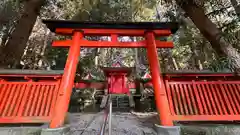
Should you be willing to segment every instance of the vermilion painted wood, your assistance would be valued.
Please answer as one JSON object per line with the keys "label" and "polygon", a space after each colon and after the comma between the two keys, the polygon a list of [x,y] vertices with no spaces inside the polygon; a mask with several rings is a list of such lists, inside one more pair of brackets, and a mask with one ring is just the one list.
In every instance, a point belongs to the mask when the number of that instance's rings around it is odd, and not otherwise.
{"label": "vermilion painted wood", "polygon": [[[173,92],[171,92],[173,95],[172,94],[173,98],[174,99],[172,99],[175,105],[178,103],[177,99],[177,95],[175,91],[174,85],[170,85],[171,91]],[[180,109],[181,108],[172,106],[172,108],[173,108],[177,111],[174,113],[179,114],[180,114]],[[169,99],[169,101],[170,101],[170,100]],[[173,113],[173,112],[172,111],[172,113]]]}
{"label": "vermilion painted wood", "polygon": [[25,106],[27,103],[29,99],[28,98],[32,84],[31,86],[31,82],[25,84],[26,86],[26,88],[24,90],[24,94],[21,100],[19,101],[21,101],[17,115],[18,116],[24,116],[24,114],[23,114],[25,110]]}
{"label": "vermilion painted wood", "polygon": [[176,97],[177,101],[176,101],[179,105],[180,110],[179,108],[180,112],[179,114],[181,114],[179,115],[184,114],[183,109],[183,103],[181,102],[181,98],[179,89],[179,85],[175,85],[175,89],[174,94],[175,92],[177,96]]}
{"label": "vermilion painted wood", "polygon": [[[33,101],[32,99],[34,94],[34,91],[32,89],[34,89],[35,90],[37,85],[32,85],[34,86],[30,86],[29,91],[29,96],[28,94],[29,98],[28,100]],[[23,116],[29,116],[29,110],[31,103],[32,102],[27,102],[25,106]],[[31,87],[32,87],[33,88],[31,88]]]}
{"label": "vermilion painted wood", "polygon": [[[183,82],[167,81],[165,84],[170,86],[166,86],[168,93],[168,99],[170,103],[170,107],[174,108],[170,110],[172,115],[171,118],[176,121],[225,121],[240,120],[240,107],[239,109],[240,104],[237,99],[239,96],[239,88],[235,86],[239,86],[239,81],[193,81],[187,82]],[[180,112],[176,111],[180,108]],[[184,97],[187,102],[184,102]],[[182,98],[182,101],[178,100]],[[184,91],[186,92],[181,92],[181,90]],[[186,108],[188,109],[186,112]],[[178,96],[175,98],[173,97]]]}
{"label": "vermilion painted wood", "polygon": [[[15,91],[17,85],[15,84],[14,83],[12,87],[9,91],[8,89],[9,93],[9,96],[8,94],[6,102],[4,105],[4,108],[7,108],[12,109],[10,107],[12,106],[10,106],[12,101],[14,97]],[[3,116],[7,116],[8,110],[7,109],[3,109],[3,111],[1,115]]]}
{"label": "vermilion painted wood", "polygon": [[117,43],[118,41],[118,35],[116,34],[111,34],[111,42],[113,43]]}
{"label": "vermilion painted wood", "polygon": [[227,112],[227,106],[223,105],[227,102],[224,102],[224,98],[222,94],[220,92],[222,91],[217,84],[213,84],[214,88],[216,92],[217,97],[216,100],[217,98],[220,103],[220,105],[223,111],[223,115],[224,113],[226,116]]}
{"label": "vermilion painted wood", "polygon": [[207,114],[213,114],[213,108],[211,103],[210,102],[210,98],[208,93],[207,95],[207,90],[205,86],[207,85],[201,84],[198,86],[202,88],[200,89],[204,89],[202,91],[203,95],[203,99],[205,99],[205,101],[207,109]]}
{"label": "vermilion painted wood", "polygon": [[208,113],[207,104],[205,100],[206,100],[206,96],[205,98],[202,90],[200,87],[200,84],[195,84],[197,90],[200,98],[200,103],[202,104],[203,108],[203,112],[201,113],[204,113],[208,115]]}
{"label": "vermilion painted wood", "polygon": [[4,84],[7,86],[0,91],[4,91],[2,92],[0,98],[1,96],[0,108],[0,112],[1,110],[0,115],[3,113],[5,104],[8,98],[8,95],[11,89],[12,85]]}
{"label": "vermilion painted wood", "polygon": [[[52,114],[53,113],[51,109],[49,104],[55,105],[56,101],[56,95],[55,97],[51,95],[48,91],[51,91],[51,93],[58,93],[59,90],[58,87],[60,85],[60,81],[56,80],[51,80],[53,81],[41,82],[32,82],[34,81],[26,82],[16,82],[4,81],[0,82],[0,123],[27,123],[50,122]],[[45,92],[45,99],[42,100],[42,96],[37,93],[41,93],[44,94]],[[46,99],[48,99],[48,103],[46,103]]]}
{"label": "vermilion painted wood", "polygon": [[125,78],[126,74],[123,74],[119,73],[121,74],[110,75],[109,77],[108,84],[110,84],[110,86],[108,88],[109,91],[107,91],[111,94],[128,94],[129,92],[129,87],[128,89],[126,85]]}
{"label": "vermilion painted wood", "polygon": [[[55,115],[53,114],[55,107],[56,103],[52,102],[51,103],[50,108],[48,112],[49,117],[50,116]],[[52,100],[55,101],[57,100],[58,96],[59,93],[57,92],[53,92]],[[60,86],[61,85],[59,85],[57,85],[55,89],[57,89],[58,90]],[[58,83],[60,84],[61,82],[61,80],[58,80]]]}
{"label": "vermilion painted wood", "polygon": [[188,92],[189,90],[191,102],[193,108],[192,108],[194,113],[197,114],[199,113],[199,111],[197,107],[196,96],[195,98],[194,93],[192,89],[191,85],[188,84],[184,84],[187,85],[188,90],[187,88]]}
{"label": "vermilion painted wood", "polygon": [[188,89],[187,88],[186,84],[183,84],[183,91],[186,96],[187,103],[185,104],[188,104],[189,112],[187,115],[193,114],[192,104],[191,103]]}
{"label": "vermilion painted wood", "polygon": [[[170,74],[163,74],[164,77],[171,77],[167,79],[175,80],[177,76],[182,83],[184,80],[188,82],[188,78],[191,79],[196,80],[198,76],[199,77],[205,77],[218,78],[219,76],[220,80],[221,80],[225,78],[227,79],[235,76],[234,75],[233,73],[216,73],[218,74],[213,73],[209,74],[201,73],[194,73],[196,74],[190,73],[172,73]],[[62,77],[62,75],[56,75],[50,74],[46,75],[30,74],[29,75],[23,74],[0,74],[0,80],[3,81],[5,80],[1,78],[15,77],[24,78],[37,78],[41,79],[41,78],[45,81],[49,80],[50,79],[48,78],[58,79]],[[47,77],[48,79],[46,79]]]}
{"label": "vermilion painted wood", "polygon": [[[79,44],[81,47],[90,48],[110,48],[108,47],[115,48],[146,48],[146,42],[145,40],[136,42],[119,42],[115,40],[111,41],[95,41],[81,40]],[[68,47],[72,45],[72,40],[60,40],[58,41],[53,41],[52,46],[55,47]],[[173,48],[173,42],[169,42],[161,41],[156,40],[156,47],[159,48]]]}
{"label": "vermilion painted wood", "polygon": [[165,82],[167,95],[169,99],[172,99],[170,100],[169,101],[169,107],[172,113],[173,111],[174,113],[174,109],[175,109],[173,105],[173,97],[171,91],[172,93],[172,91],[169,86],[168,81],[167,79]]}
{"label": "vermilion painted wood", "polygon": [[43,112],[42,116],[50,115],[49,114],[49,112],[51,108],[50,108],[52,97],[53,99],[53,92],[54,94],[53,90],[54,92],[54,87],[53,86],[49,86],[48,93],[46,97],[47,97],[46,104],[46,108],[45,112]]}
{"label": "vermilion painted wood", "polygon": [[[198,81],[197,79],[192,81],[183,81],[165,80],[166,90],[168,98],[170,110],[172,115],[171,119],[178,121],[220,121],[239,120],[240,108],[239,98],[240,96],[240,81],[228,81],[224,80],[220,81]],[[60,81],[55,80],[53,76],[49,76],[50,80],[41,80],[41,82],[18,82],[0,81],[0,123],[30,123],[49,122],[55,105],[55,102],[57,97],[58,89]],[[101,88],[105,87],[105,83],[97,82],[87,84],[82,82],[83,83],[75,84],[82,88],[91,87],[97,87]],[[196,97],[199,97],[201,100],[200,104],[196,102]],[[198,114],[201,107],[201,105],[203,110],[202,114]],[[130,84],[131,88],[135,88],[135,83]],[[182,80],[187,79],[182,74]],[[179,112],[180,106],[182,106],[182,110],[183,111]],[[194,93],[194,88],[197,92],[197,94]],[[26,108],[21,110],[21,106]],[[181,102],[177,101],[181,98]],[[8,76],[10,78],[14,76]],[[45,101],[44,98],[44,93],[45,95]],[[27,90],[30,88],[32,90]],[[19,114],[19,110],[21,111]]]}
{"label": "vermilion painted wood", "polygon": [[170,110],[169,106],[165,87],[163,78],[161,74],[160,67],[156,45],[155,39],[154,32],[148,32],[145,34],[145,38],[147,43],[147,55],[149,60],[149,64],[152,78],[152,81],[151,79],[154,89],[154,94],[156,103],[156,107],[159,113],[159,117],[162,125],[165,126],[172,126],[173,124],[173,123],[170,117]]}
{"label": "vermilion painted wood", "polygon": [[[235,80],[231,81],[225,80],[223,76],[221,81],[207,81],[209,80],[204,81],[196,79],[189,81],[177,81],[165,79],[166,90],[167,94],[169,103],[169,107],[172,115],[171,119],[178,121],[226,121],[239,120],[240,110],[240,102],[237,101],[240,96],[240,82]],[[187,78],[182,74],[180,80],[186,80]],[[211,74],[210,76],[218,76],[218,74]]]}
{"label": "vermilion painted wood", "polygon": [[212,121],[218,122],[223,121],[239,121],[240,119],[240,115],[175,115],[171,117],[174,121],[209,121],[207,122]]}
{"label": "vermilion painted wood", "polygon": [[209,85],[205,84],[207,83],[205,81],[203,85],[207,86],[206,87],[206,92],[209,97],[210,102],[209,105],[210,106],[213,108],[211,109],[210,107],[211,110],[211,114],[216,114],[214,115],[218,114],[217,111],[215,103],[213,96],[213,95],[210,88],[209,89]]}
{"label": "vermilion painted wood", "polygon": [[[239,103],[237,99],[239,98],[239,92],[238,92],[235,94],[236,87],[234,86],[236,85],[232,85],[232,86],[229,84],[227,84],[230,91],[232,98],[233,96],[234,104],[237,105],[237,108],[240,108],[240,105],[239,104],[240,102]],[[235,110],[235,114],[236,114],[240,113],[240,112],[236,111]],[[233,104],[233,106],[234,106],[234,105]]]}
{"label": "vermilion painted wood", "polygon": [[47,104],[46,103],[46,98],[47,100],[49,86],[45,86],[47,87],[44,89],[43,88],[43,93],[42,104],[44,104],[44,106],[41,105],[39,116],[43,116],[45,114],[43,113],[47,111],[45,108]]}
{"label": "vermilion painted wood", "polygon": [[39,95],[37,99],[36,107],[34,111],[35,116],[36,115],[41,115],[39,114],[42,101],[43,97],[44,91],[46,88],[47,87],[41,87],[39,93]]}
{"label": "vermilion painted wood", "polygon": [[[144,36],[146,31],[145,29],[140,30],[136,29],[137,30],[129,29],[78,29],[62,28],[57,28],[55,32],[55,33],[59,34],[68,35],[72,35],[73,33],[73,31],[80,31],[84,32],[84,35],[90,36],[88,35],[105,36],[110,36],[112,34],[116,34],[120,36]],[[170,30],[152,30],[156,36],[168,36],[172,34]]]}
{"label": "vermilion painted wood", "polygon": [[20,84],[21,87],[19,91],[21,91],[18,93],[20,93],[18,98],[16,102],[15,103],[16,105],[13,111],[12,117],[13,116],[17,116],[19,107],[21,103],[22,102],[18,102],[22,100],[22,97],[24,94],[23,90],[25,89],[26,85],[23,84],[23,85]]}
{"label": "vermilion painted wood", "polygon": [[215,101],[217,105],[218,106],[216,106],[221,116],[222,114],[223,116],[223,110],[221,108],[221,104],[219,100],[216,99],[218,99],[217,96],[216,92],[214,90],[213,84],[211,84],[207,83],[210,85],[210,89],[214,91],[212,91],[213,94],[213,98]]}
{"label": "vermilion painted wood", "polygon": [[223,92],[224,98],[226,102],[229,106],[228,109],[229,110],[231,114],[235,114],[237,110],[236,110],[234,102],[232,99],[234,98],[232,97],[233,98],[228,98],[230,94],[230,89],[224,86],[227,84],[222,84],[220,85],[222,92],[221,90],[222,94]]}
{"label": "vermilion painted wood", "polygon": [[129,94],[129,88],[126,83],[127,83],[127,77],[131,71],[130,67],[129,69],[123,68],[119,67],[121,68],[114,67],[116,68],[103,68],[103,70],[107,78],[107,84],[105,85],[108,85],[108,93],[111,94]]}
{"label": "vermilion painted wood", "polygon": [[187,114],[188,116],[189,112],[189,111],[186,99],[186,95],[184,93],[184,89],[181,87],[183,87],[181,83],[180,88],[180,92],[182,97],[183,103],[184,104],[186,104],[186,106],[184,106],[184,110],[185,114]]}
{"label": "vermilion painted wood", "polygon": [[21,85],[17,85],[15,90],[15,94],[12,101],[11,100],[12,104],[10,106],[10,109],[7,111],[9,112],[7,116],[9,116],[9,117],[13,115],[14,108],[16,104],[13,104],[14,103],[16,103],[19,97],[19,95],[22,95],[20,93]]}
{"label": "vermilion painted wood", "polygon": [[76,83],[75,83],[74,87],[79,89],[90,88],[95,88],[100,90],[105,88],[105,87],[107,83],[108,82],[78,82]]}
{"label": "vermilion painted wood", "polygon": [[81,32],[77,31],[76,30],[73,34],[73,45],[70,47],[68,56],[64,70],[64,74],[63,75],[61,84],[59,88],[59,95],[58,93],[59,99],[58,97],[57,103],[54,110],[54,114],[52,120],[50,124],[50,128],[55,128],[63,126],[65,115],[67,112],[71,94],[74,83],[75,76],[77,68],[79,58],[80,54],[80,48],[79,43],[80,45],[80,41],[83,37],[83,35]]}
{"label": "vermilion painted wood", "polygon": [[39,96],[41,89],[41,85],[37,85],[39,86],[35,89],[35,94],[33,100],[30,112],[28,113],[30,113],[29,116],[34,116],[35,112],[34,114],[35,110],[34,106],[36,106],[38,101]]}

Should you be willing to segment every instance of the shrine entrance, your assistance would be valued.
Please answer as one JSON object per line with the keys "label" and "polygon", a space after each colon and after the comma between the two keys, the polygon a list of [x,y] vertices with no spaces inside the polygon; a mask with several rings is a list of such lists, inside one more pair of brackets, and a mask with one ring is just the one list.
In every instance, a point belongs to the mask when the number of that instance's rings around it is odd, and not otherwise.
{"label": "shrine entrance", "polygon": [[[71,21],[49,20],[44,20],[44,22],[51,31],[61,35],[72,35],[72,39],[62,40],[53,42],[53,47],[69,47],[69,53],[65,67],[61,85],[59,91],[59,97],[56,104],[54,115],[50,124],[50,128],[55,128],[59,127],[63,124],[65,115],[67,111],[70,97],[72,91],[76,70],[76,66],[78,63],[78,59],[80,55],[80,48],[83,47],[113,48],[146,48],[148,56],[150,68],[152,75],[152,81],[154,89],[155,96],[157,109],[159,113],[159,119],[161,120],[161,124],[167,126],[171,126],[173,125],[172,121],[170,117],[170,112],[166,93],[160,70],[158,56],[157,52],[157,48],[173,48],[173,42],[161,41],[156,39],[156,37],[169,36],[173,33],[175,33],[179,26],[175,23],[155,23],[149,22],[129,23],[131,22],[123,23],[99,23],[77,22]],[[126,77],[129,73],[129,69],[123,68],[105,68],[103,69],[108,79],[108,89],[107,94],[129,94],[129,90],[126,85]],[[119,42],[118,39],[119,36],[139,36],[144,37],[144,40],[136,42]],[[90,41],[85,38],[85,36],[110,36],[111,40],[109,41]]]}

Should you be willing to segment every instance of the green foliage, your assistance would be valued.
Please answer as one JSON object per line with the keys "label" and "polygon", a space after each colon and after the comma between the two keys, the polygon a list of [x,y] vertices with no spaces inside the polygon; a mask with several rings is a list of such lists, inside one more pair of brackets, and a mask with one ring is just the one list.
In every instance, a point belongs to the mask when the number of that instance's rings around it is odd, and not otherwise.
{"label": "green foliage", "polygon": [[64,66],[66,62],[68,51],[68,49],[60,48],[54,48],[50,47],[46,50],[48,50],[47,54],[47,58],[51,63],[52,67],[51,65],[52,69],[57,70],[63,70],[64,68]]}
{"label": "green foliage", "polygon": [[[179,30],[174,36],[167,39],[165,37],[161,37],[162,40],[173,40],[175,46],[172,51],[161,49],[159,52],[163,65],[174,71],[177,68],[173,66],[173,58],[175,59],[179,69],[193,69],[199,66],[197,62],[198,60],[203,67],[203,69],[211,69],[215,71],[218,71],[229,67],[227,60],[215,58],[214,53],[208,41],[201,35],[199,31],[185,14],[176,4],[174,0],[167,0],[172,4],[166,4],[165,2],[158,0],[153,1],[149,0],[88,0],[48,0],[42,9],[40,17],[42,18],[63,19],[68,19],[84,21],[96,21],[98,22],[113,21],[179,21],[181,26]],[[239,48],[240,34],[239,35],[240,27],[238,18],[230,2],[222,0],[218,1],[212,0],[208,1],[194,0],[184,0],[183,2],[193,2],[197,5],[201,5],[205,7],[206,14],[224,33],[224,35],[230,44],[232,44],[235,48]],[[79,61],[79,72],[85,74],[89,71],[94,72],[95,76],[102,75],[98,66],[109,66],[115,55],[115,54],[119,49],[103,49],[97,54],[94,49],[87,49],[83,48],[81,53],[87,51],[86,55],[82,56]],[[14,25],[12,20],[17,20],[18,15],[16,11],[22,7],[13,0],[4,0],[0,2],[0,33],[2,38],[6,30],[7,35],[11,33],[10,28]],[[67,49],[60,49],[52,48],[50,44],[51,39],[47,39],[49,43],[46,50],[45,56],[51,64],[52,69],[63,69],[68,53]],[[121,49],[121,53],[123,54],[124,64],[128,66],[134,66],[135,60],[135,49]],[[140,63],[146,65],[147,58],[145,49],[138,50]],[[98,54],[99,58],[99,65],[95,65],[95,59]],[[34,38],[30,38],[29,44],[35,45]],[[38,35],[37,30],[33,35]],[[36,36],[35,36],[36,40],[41,40]],[[40,39],[43,41],[38,43],[43,43],[45,39]],[[96,39],[101,41],[101,38]]]}
{"label": "green foliage", "polygon": [[220,59],[216,59],[211,62],[209,66],[209,69],[215,72],[228,71],[232,69],[231,62],[231,60],[227,58],[218,58]]}

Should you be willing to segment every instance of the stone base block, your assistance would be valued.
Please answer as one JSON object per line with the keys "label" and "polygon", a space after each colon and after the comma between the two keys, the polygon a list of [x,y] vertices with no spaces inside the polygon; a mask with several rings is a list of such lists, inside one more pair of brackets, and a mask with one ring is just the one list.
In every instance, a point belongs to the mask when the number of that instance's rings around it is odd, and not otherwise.
{"label": "stone base block", "polygon": [[157,133],[157,135],[180,135],[180,133],[181,129],[180,131],[180,126],[162,126],[155,124],[155,129]]}
{"label": "stone base block", "polygon": [[25,127],[24,128],[18,127],[1,127],[0,130],[0,135],[40,135],[41,131],[41,128]]}
{"label": "stone base block", "polygon": [[55,129],[48,128],[42,129],[41,135],[70,135],[70,127],[62,127],[58,128],[53,128]]}

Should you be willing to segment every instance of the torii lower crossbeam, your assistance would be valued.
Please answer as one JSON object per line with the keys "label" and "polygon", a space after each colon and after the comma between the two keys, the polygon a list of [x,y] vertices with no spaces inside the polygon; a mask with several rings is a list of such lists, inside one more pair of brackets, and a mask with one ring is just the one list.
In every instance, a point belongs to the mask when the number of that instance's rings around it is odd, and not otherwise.
{"label": "torii lower crossbeam", "polygon": [[[108,47],[117,48],[145,48],[147,47],[146,42],[146,40],[135,42],[122,42],[104,41],[90,41],[83,39],[81,40],[80,41],[80,46],[86,48],[110,48]],[[57,47],[68,47],[72,45],[73,43],[73,41],[71,40],[66,40],[62,41],[54,41],[52,45],[52,46]],[[166,42],[155,40],[156,46],[156,48],[173,48],[173,43],[171,42]]]}

